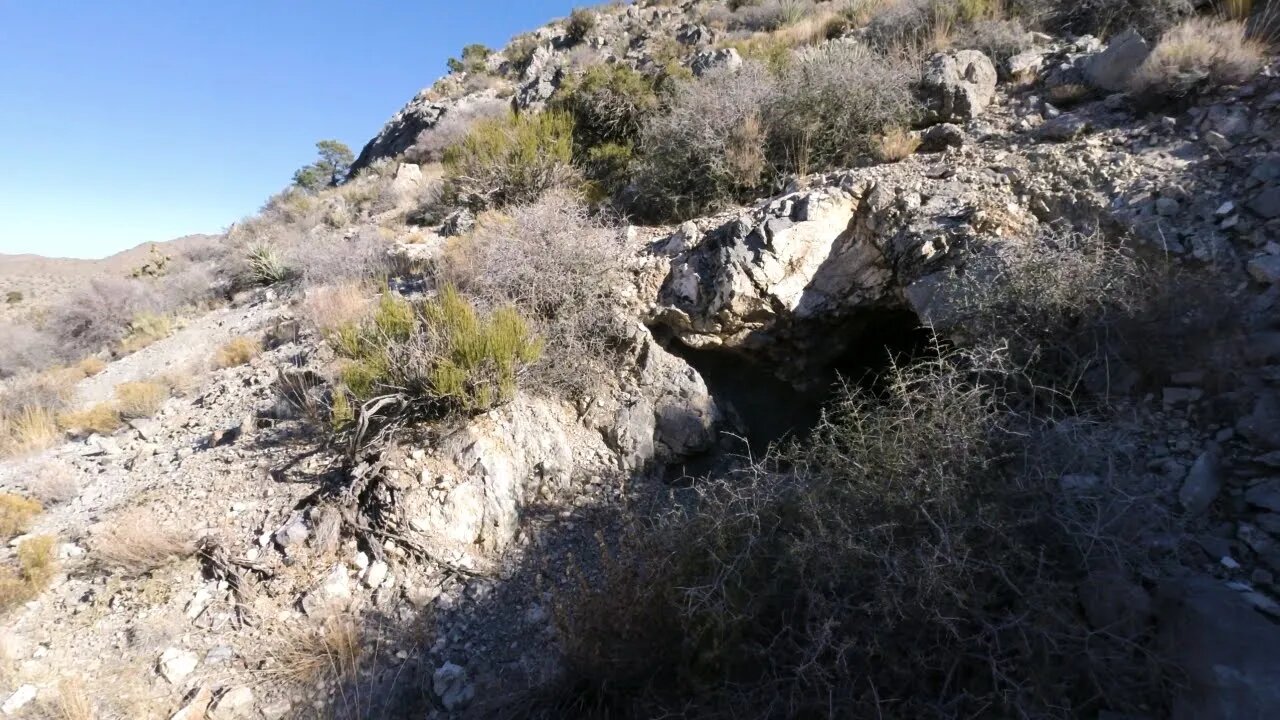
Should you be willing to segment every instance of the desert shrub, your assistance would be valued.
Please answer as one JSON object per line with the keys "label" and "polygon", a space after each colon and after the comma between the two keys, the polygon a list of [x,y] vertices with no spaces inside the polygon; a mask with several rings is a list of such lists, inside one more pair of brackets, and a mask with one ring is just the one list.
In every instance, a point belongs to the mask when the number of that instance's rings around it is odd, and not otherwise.
{"label": "desert shrub", "polygon": [[807,0],[766,0],[762,2],[742,5],[734,10],[728,27],[733,30],[758,31],[774,31],[785,26],[799,21],[813,11],[814,3]]}
{"label": "desert shrub", "polygon": [[509,66],[509,75],[518,77],[524,73],[531,63],[535,53],[540,44],[536,36],[530,33],[526,33],[517,36],[511,40],[504,52]]}
{"label": "desert shrub", "polygon": [[875,136],[892,128],[909,125],[917,109],[911,86],[918,74],[918,67],[894,55],[888,56],[875,53],[859,45],[838,43],[802,51],[786,69],[768,106],[773,130],[772,151],[775,166],[804,174],[813,169],[824,169],[849,165],[871,152]]}
{"label": "desert shrub", "polygon": [[566,112],[572,116],[575,146],[580,157],[589,149],[607,143],[629,144],[635,141],[648,117],[658,109],[659,99],[653,79],[621,63],[593,65],[583,75],[567,78],[551,101],[552,107]]}
{"label": "desert shrub", "polygon": [[461,52],[461,59],[449,58],[446,63],[451,73],[482,73],[485,69],[487,61],[492,52],[489,48],[482,44],[477,44],[466,45]]}
{"label": "desert shrub", "polygon": [[48,506],[56,505],[68,502],[78,496],[80,490],[78,482],[74,474],[65,465],[49,462],[38,467],[26,484],[27,493],[42,504]]}
{"label": "desert shrub", "polygon": [[756,152],[758,148],[736,146],[733,142],[749,136],[739,131],[745,124],[758,120],[760,110],[775,92],[775,81],[759,63],[747,62],[737,72],[725,71],[708,73],[703,79],[675,81],[669,111],[652,116],[641,132],[638,145],[643,155],[634,168],[635,196],[633,207],[639,214],[651,218],[683,218],[697,215],[731,201],[760,183],[761,178],[745,176],[728,158]]}
{"label": "desert shrub", "polygon": [[586,569],[558,592],[554,610],[566,668],[559,682],[519,702],[527,717],[590,717],[592,709],[609,708],[610,717],[766,718],[777,717],[1083,717],[1104,709],[1134,709],[1159,697],[1153,664],[1137,642],[1090,629],[1079,616],[1074,587],[1086,576],[1088,561],[1059,527],[1043,484],[1012,469],[1005,458],[1021,444],[1023,418],[1011,412],[999,391],[976,380],[1001,368],[971,357],[948,356],[892,370],[875,396],[846,389],[805,442],[722,479],[706,481],[689,498],[655,520],[626,526],[619,537],[580,563]]}
{"label": "desert shrub", "polygon": [[271,661],[264,669],[265,675],[285,684],[308,687],[324,681],[348,682],[358,675],[365,644],[361,636],[360,624],[350,615],[338,615],[326,619],[317,625],[293,622],[280,624],[274,630],[270,647],[268,651]]}
{"label": "desert shrub", "polygon": [[956,47],[977,49],[988,55],[998,66],[1010,57],[1031,48],[1034,44],[1029,33],[1019,20],[981,20],[959,28],[956,32],[953,42]]}
{"label": "desert shrub", "polygon": [[107,366],[106,362],[95,356],[87,356],[75,364],[75,369],[85,377],[91,377],[105,370]]}
{"label": "desert shrub", "polygon": [[583,159],[579,161],[584,178],[584,193],[591,202],[601,203],[617,196],[622,192],[629,181],[631,169],[634,158],[634,148],[631,144],[607,143],[590,148]]}
{"label": "desert shrub", "polygon": [[32,520],[43,511],[42,505],[34,500],[10,493],[0,493],[0,536],[6,541],[27,531]]}
{"label": "desert shrub", "polygon": [[317,192],[324,188],[338,185],[346,175],[355,158],[352,152],[343,142],[335,140],[321,140],[316,143],[318,157],[316,161],[296,171],[293,178],[294,185],[310,192]]}
{"label": "desert shrub", "polygon": [[866,38],[874,46],[883,51],[899,48],[930,50],[943,48],[950,43],[950,35],[959,11],[955,0],[904,0],[880,5],[867,26]]}
{"label": "desert shrub", "polygon": [[566,23],[565,33],[569,40],[574,43],[582,42],[597,25],[598,19],[595,12],[587,8],[575,8],[571,13]]}
{"label": "desert shrub", "polygon": [[91,558],[102,568],[127,577],[138,577],[155,571],[173,560],[189,556],[195,552],[194,544],[186,534],[159,525],[153,514],[147,511],[132,511],[110,521],[104,529],[92,537],[89,549]]}
{"label": "desert shrub", "polygon": [[567,184],[572,178],[573,123],[570,116],[562,112],[546,111],[480,121],[461,142],[447,149],[443,158],[448,192],[463,204],[478,209],[532,201],[549,189]]}
{"label": "desert shrub", "polygon": [[17,324],[0,322],[0,379],[11,377],[25,371],[37,370],[53,365],[60,354],[56,338],[51,334],[26,324]]}
{"label": "desert shrub", "polygon": [[56,571],[56,565],[54,553],[54,538],[50,536],[38,536],[24,540],[19,545],[17,551],[18,567],[16,571],[8,568],[0,569],[0,612],[5,612],[36,597],[51,581]]}
{"label": "desert shrub", "polygon": [[337,353],[347,361],[340,374],[341,385],[361,404],[381,398],[394,400],[396,418],[432,420],[486,411],[513,398],[519,375],[541,356],[542,342],[528,328],[524,319],[509,306],[484,315],[452,287],[447,285],[435,298],[418,306],[385,294],[372,318],[358,325],[342,328],[328,338]]}
{"label": "desert shrub", "polygon": [[1142,305],[1150,296],[1142,267],[1130,250],[1098,233],[1085,234],[1048,229],[1037,235],[990,247],[973,255],[953,289],[946,324],[957,328],[974,342],[1003,342],[1012,361],[1021,364],[1037,383],[1069,392],[1110,343],[1108,338],[1123,320],[1140,315]]}
{"label": "desert shrub", "polygon": [[167,315],[150,311],[141,311],[130,322],[128,328],[117,349],[122,354],[132,353],[144,348],[170,335],[174,328],[173,318]]}
{"label": "desert shrub", "polygon": [[503,117],[510,113],[510,103],[496,98],[480,98],[471,103],[462,104],[448,111],[433,127],[423,130],[417,137],[414,144],[406,153],[406,161],[420,163],[442,162],[446,149],[461,142],[476,123],[481,120]]}
{"label": "desert shrub", "polygon": [[1041,4],[1040,12],[1047,27],[1057,32],[1079,34],[1090,34],[1105,38],[1133,27],[1146,38],[1155,38],[1194,14],[1196,4],[1190,0],[1083,0],[1068,2],[1061,0],[1052,0]]}
{"label": "desert shrub", "polygon": [[364,227],[351,234],[343,233],[325,233],[314,236],[307,243],[292,246],[284,253],[283,264],[307,285],[323,285],[374,278],[384,274],[389,271],[388,242],[376,228]]}
{"label": "desert shrub", "polygon": [[118,410],[110,403],[99,403],[90,407],[79,410],[65,412],[58,416],[57,424],[71,433],[82,434],[89,434],[94,433],[106,435],[114,432],[122,426],[123,421]]}
{"label": "desert shrub", "polygon": [[1203,89],[1211,89],[1227,84],[1238,84],[1250,78],[1262,68],[1265,58],[1265,46],[1249,37],[1244,24],[1238,21],[1207,18],[1194,18],[1178,25],[1162,36],[1151,53],[1134,74],[1130,82],[1131,93],[1147,99],[1168,99],[1184,97]]}
{"label": "desert shrub", "polygon": [[249,247],[244,257],[244,269],[242,273],[242,279],[250,285],[268,286],[289,279],[293,274],[293,269],[289,267],[280,251],[273,245],[265,243],[258,243]]}
{"label": "desert shrub", "polygon": [[164,402],[170,395],[170,388],[165,384],[158,382],[143,381],[122,383],[115,388],[115,405],[121,416],[127,419],[148,417],[156,413]]}
{"label": "desert shrub", "polygon": [[572,395],[589,390],[596,378],[617,365],[611,359],[627,329],[612,310],[618,305],[620,289],[625,286],[623,264],[624,250],[619,229],[605,224],[577,199],[564,193],[551,193],[533,204],[511,208],[507,217],[481,223],[464,251],[450,255],[449,276],[466,294],[491,307],[512,306],[531,322],[538,335],[545,339],[545,358],[530,369],[532,378],[547,388]]}
{"label": "desert shrub", "polygon": [[162,309],[153,288],[137,279],[99,279],[94,279],[52,310],[48,326],[56,332],[64,353],[72,358],[96,352],[123,339],[134,319],[144,312],[158,312]]}
{"label": "desert shrub", "polygon": [[219,348],[215,355],[214,361],[216,366],[220,368],[226,368],[245,364],[249,362],[261,352],[261,344],[258,340],[245,336],[241,336],[232,339]]}

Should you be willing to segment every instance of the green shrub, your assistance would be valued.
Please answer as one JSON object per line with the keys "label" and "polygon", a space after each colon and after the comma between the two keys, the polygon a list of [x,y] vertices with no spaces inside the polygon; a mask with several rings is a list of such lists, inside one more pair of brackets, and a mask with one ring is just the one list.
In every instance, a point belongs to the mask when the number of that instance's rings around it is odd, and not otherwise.
{"label": "green shrub", "polygon": [[536,36],[530,33],[526,33],[515,37],[504,51],[510,68],[509,74],[517,77],[524,73],[531,63],[535,53],[540,44]]}
{"label": "green shrub", "polygon": [[595,27],[598,21],[595,12],[587,8],[577,8],[572,11],[566,24],[566,35],[572,42],[577,43],[585,40],[587,36]]}
{"label": "green shrub", "polygon": [[443,158],[447,192],[460,203],[478,209],[532,201],[549,189],[566,184],[572,180],[573,124],[572,117],[563,112],[550,111],[541,113],[514,114],[480,121],[462,141],[446,150]]}
{"label": "green shrub", "polygon": [[515,310],[506,306],[483,316],[456,290],[448,285],[434,299],[419,306],[387,294],[371,319],[344,327],[328,338],[337,353],[347,361],[340,374],[341,385],[331,411],[331,422],[340,426],[345,418],[356,416],[352,406],[386,395],[399,398],[399,415],[432,420],[454,415],[483,412],[513,398],[521,371],[541,356],[542,344]]}
{"label": "green shrub", "polygon": [[838,43],[804,50],[785,69],[768,104],[771,160],[778,169],[802,174],[851,165],[873,152],[877,136],[892,128],[910,125],[917,108],[911,87],[918,73],[915,65],[895,57],[878,54],[860,45]]}
{"label": "green shrub", "polygon": [[551,106],[572,115],[575,146],[579,159],[592,148],[608,143],[629,144],[636,140],[644,123],[659,107],[659,99],[654,80],[622,63],[594,65],[581,75],[567,79],[552,99]]}

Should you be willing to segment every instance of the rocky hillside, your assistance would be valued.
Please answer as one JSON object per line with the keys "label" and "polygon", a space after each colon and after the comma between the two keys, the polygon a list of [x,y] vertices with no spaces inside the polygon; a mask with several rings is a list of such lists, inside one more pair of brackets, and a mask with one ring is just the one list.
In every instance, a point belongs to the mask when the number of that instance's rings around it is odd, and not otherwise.
{"label": "rocky hillside", "polygon": [[62,309],[22,327],[24,341],[0,390],[0,564],[0,714],[30,718],[875,717],[1262,718],[1280,714],[1280,324],[1280,75],[1265,4],[1213,10],[1180,3],[692,2],[613,5],[576,12],[494,50],[471,45],[368,142],[340,182],[288,189],[213,243],[141,272],[119,271],[93,288],[95,316]]}

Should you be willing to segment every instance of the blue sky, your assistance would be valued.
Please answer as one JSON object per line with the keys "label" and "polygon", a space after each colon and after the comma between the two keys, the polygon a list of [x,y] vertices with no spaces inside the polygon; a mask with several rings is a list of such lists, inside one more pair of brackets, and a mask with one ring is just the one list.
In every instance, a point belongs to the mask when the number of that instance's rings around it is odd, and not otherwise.
{"label": "blue sky", "polygon": [[36,252],[47,256],[100,257],[145,242],[164,240],[190,233],[215,232],[259,208],[269,195],[287,184],[294,169],[313,160],[315,140],[337,137],[356,152],[398,108],[445,71],[445,60],[471,41],[500,47],[513,35],[569,13],[571,0],[195,0],[0,0],[0,253]]}

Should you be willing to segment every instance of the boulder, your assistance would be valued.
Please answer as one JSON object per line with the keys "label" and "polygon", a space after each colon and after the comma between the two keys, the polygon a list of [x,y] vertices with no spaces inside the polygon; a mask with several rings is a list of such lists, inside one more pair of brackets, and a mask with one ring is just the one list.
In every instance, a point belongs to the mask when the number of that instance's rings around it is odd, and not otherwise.
{"label": "boulder", "polygon": [[465,668],[448,661],[433,673],[432,688],[447,712],[452,712],[463,709],[474,699],[475,689],[470,682],[468,674]]}
{"label": "boulder", "polygon": [[980,115],[990,103],[994,96],[997,78],[996,70],[990,59],[978,50],[962,50],[952,53],[936,53],[928,59],[920,84],[922,99],[928,112],[927,119],[933,122],[966,122]]}
{"label": "boulder", "polygon": [[1167,584],[1162,588],[1157,617],[1161,643],[1183,672],[1172,707],[1171,720],[1225,720],[1280,717],[1280,684],[1274,681],[1280,674],[1280,654],[1274,651],[1280,644],[1280,628],[1260,614],[1237,592],[1210,577],[1192,577]]}
{"label": "boulder", "polygon": [[1137,31],[1130,29],[1112,38],[1105,50],[1090,57],[1084,67],[1085,78],[1093,86],[1109,92],[1120,92],[1127,89],[1130,78],[1151,52],[1151,46]]}
{"label": "boulder", "polygon": [[964,130],[959,126],[952,123],[940,123],[925,130],[921,135],[921,143],[919,150],[923,152],[939,152],[952,147],[958,148],[964,145],[966,137]]}
{"label": "boulder", "polygon": [[172,684],[178,684],[195,670],[199,662],[199,657],[193,652],[172,647],[165,650],[159,659],[158,670],[165,679]]}
{"label": "boulder", "polygon": [[521,86],[517,89],[513,102],[517,110],[539,110],[558,88],[563,78],[563,71],[557,62],[555,53],[550,46],[541,46],[535,50],[529,65],[524,74]]}
{"label": "boulder", "polygon": [[1217,449],[1210,449],[1201,454],[1193,464],[1184,481],[1179,492],[1179,500],[1186,512],[1192,515],[1200,515],[1206,512],[1221,490],[1220,463]]}
{"label": "boulder", "polygon": [[731,71],[736,70],[742,65],[743,61],[737,50],[733,48],[723,48],[725,49],[705,50],[697,53],[690,62],[690,69],[696,77],[701,77],[709,72],[723,68]]}
{"label": "boulder", "polygon": [[1036,78],[1044,62],[1044,53],[1036,50],[1030,50],[1012,56],[1005,61],[1005,70],[1009,78],[1015,82],[1030,82]]}

